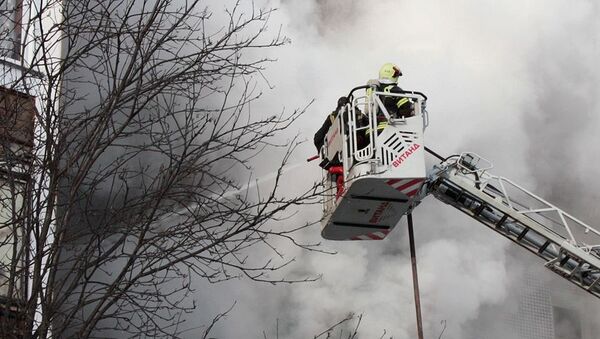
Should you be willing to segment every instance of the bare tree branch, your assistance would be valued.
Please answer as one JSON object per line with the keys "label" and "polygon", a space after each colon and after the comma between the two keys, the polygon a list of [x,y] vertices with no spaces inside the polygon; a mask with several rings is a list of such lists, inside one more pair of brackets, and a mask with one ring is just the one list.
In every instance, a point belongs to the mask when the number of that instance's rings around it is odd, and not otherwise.
{"label": "bare tree branch", "polygon": [[[282,145],[273,138],[287,131],[309,106],[294,111],[258,112],[250,108],[261,99],[261,84],[270,87],[262,72],[272,60],[261,52],[289,42],[279,29],[270,33],[268,25],[273,9],[231,3],[223,12],[213,12],[199,1],[154,0],[132,1],[48,1],[41,6],[34,0],[22,1],[31,9],[22,33],[32,37],[20,48],[30,59],[12,85],[14,90],[37,98],[37,110],[33,110],[31,144],[17,155],[10,140],[2,141],[1,150],[4,186],[9,198],[1,199],[11,217],[0,222],[0,230],[8,234],[0,239],[0,248],[10,249],[10,257],[2,258],[0,286],[7,285],[7,295],[21,303],[26,330],[33,338],[60,337],[89,337],[118,332],[136,336],[177,337],[188,330],[182,327],[182,315],[194,309],[192,281],[200,279],[212,284],[238,277],[269,283],[313,282],[318,276],[288,278],[277,273],[295,261],[281,249],[282,241],[307,251],[323,251],[317,243],[301,243],[294,234],[317,221],[292,222],[297,206],[317,203],[321,188],[310,183],[298,193],[288,194],[284,172],[298,141],[294,138]],[[253,166],[258,158],[271,160],[274,175],[257,181],[253,177]],[[204,337],[231,311],[235,304],[205,326]],[[23,109],[23,104],[14,108],[15,115]],[[25,280],[30,288],[21,287]]]}

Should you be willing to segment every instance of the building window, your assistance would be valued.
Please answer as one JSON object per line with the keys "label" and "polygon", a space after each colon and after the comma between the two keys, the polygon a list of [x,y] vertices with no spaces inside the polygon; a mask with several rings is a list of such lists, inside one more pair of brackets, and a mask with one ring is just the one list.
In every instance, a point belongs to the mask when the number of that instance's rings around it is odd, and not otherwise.
{"label": "building window", "polygon": [[25,316],[22,306],[27,297],[27,281],[29,260],[28,221],[29,202],[28,187],[30,180],[29,169],[31,165],[33,141],[34,121],[36,112],[34,97],[8,89],[0,86],[0,333],[7,333],[12,337],[21,337]]}
{"label": "building window", "polygon": [[[22,181],[9,174],[0,172],[0,299],[3,298],[7,300],[20,300],[24,299],[24,278],[26,275],[26,261],[25,255],[27,251],[23,243],[24,237],[23,227],[25,219],[24,211],[25,191],[25,182]],[[0,168],[4,167],[0,162]]]}
{"label": "building window", "polygon": [[18,60],[21,58],[21,44],[22,22],[22,0],[0,0],[0,57],[6,57]]}

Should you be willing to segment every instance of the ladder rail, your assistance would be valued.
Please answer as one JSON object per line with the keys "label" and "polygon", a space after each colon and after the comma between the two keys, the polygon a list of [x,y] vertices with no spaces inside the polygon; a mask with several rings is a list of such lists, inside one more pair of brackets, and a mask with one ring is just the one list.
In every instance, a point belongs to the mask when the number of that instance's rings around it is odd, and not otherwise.
{"label": "ladder rail", "polygon": [[[589,225],[572,215],[568,213],[509,179],[501,176],[494,175],[486,171],[480,174],[479,180],[472,178],[462,171],[455,171],[461,180],[470,182],[472,186],[481,185],[481,191],[485,191],[491,194],[498,192],[503,193],[496,197],[501,199],[511,208],[523,215],[537,215],[538,218],[542,218],[550,220],[557,226],[563,228],[569,235],[568,240],[582,248],[600,248],[600,231]],[[517,190],[540,205],[542,207],[527,207],[528,203],[519,202],[517,198],[512,197],[507,188],[507,186]],[[572,226],[578,227],[586,234],[592,233],[595,236],[598,243],[594,244],[587,244],[584,240],[579,238],[575,234]],[[557,214],[560,222],[542,214],[542,212],[553,212]],[[485,188],[499,186],[502,188],[492,191],[486,191]],[[526,207],[525,209],[517,209],[515,205]],[[573,221],[572,225],[568,223],[567,219]],[[452,163],[449,168],[455,166]],[[533,219],[536,217],[529,216]]]}
{"label": "ladder rail", "polygon": [[[600,237],[600,232],[509,180],[505,178],[482,173],[472,178],[470,173],[458,167],[457,162],[438,165],[430,176],[429,192],[438,199],[456,208],[528,250],[544,260],[546,267],[600,299],[600,246],[596,244],[588,245],[571,231],[568,218],[586,233]],[[505,184],[522,189],[520,193],[533,198],[537,202],[543,202],[547,206],[542,208],[527,208],[519,211],[515,205],[527,207],[527,203],[517,202],[511,195]],[[539,216],[547,219],[543,212],[558,212],[560,224],[569,231],[561,233],[539,221]]]}
{"label": "ladder rail", "polygon": [[[591,232],[598,236],[598,241],[600,241],[600,232],[577,218],[564,211],[542,198],[538,196],[533,193],[528,191],[524,188],[510,180],[506,178],[500,177],[496,177],[500,180],[508,182],[515,187],[519,188],[523,192],[527,193],[531,197],[537,200],[537,201],[546,205],[546,210],[556,212],[559,216],[561,220],[562,224],[570,235],[570,240],[576,243],[581,243],[574,234],[569,224],[566,220],[566,218],[570,219],[575,222],[575,226],[582,228],[586,232]],[[533,214],[537,213],[536,209],[530,209],[518,212],[524,214]],[[599,244],[592,246],[600,246],[600,242]],[[543,209],[539,209],[540,211]]]}

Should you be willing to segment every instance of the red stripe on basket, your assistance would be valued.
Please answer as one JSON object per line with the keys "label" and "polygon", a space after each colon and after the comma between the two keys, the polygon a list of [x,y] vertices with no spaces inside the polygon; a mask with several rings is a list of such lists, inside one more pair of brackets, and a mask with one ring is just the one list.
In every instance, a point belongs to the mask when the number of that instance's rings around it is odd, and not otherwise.
{"label": "red stripe on basket", "polygon": [[396,191],[397,190],[401,191],[405,189],[421,182],[423,180],[421,179],[414,179],[398,187],[396,187]]}

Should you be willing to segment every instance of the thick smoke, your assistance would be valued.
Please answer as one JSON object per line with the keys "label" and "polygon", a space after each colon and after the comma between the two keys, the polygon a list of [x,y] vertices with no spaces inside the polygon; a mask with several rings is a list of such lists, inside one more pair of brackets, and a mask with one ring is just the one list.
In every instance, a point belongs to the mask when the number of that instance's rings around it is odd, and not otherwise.
{"label": "thick smoke", "polygon": [[[301,146],[293,163],[316,153],[310,139],[340,95],[376,76],[377,69],[383,62],[395,62],[404,70],[399,86],[428,93],[431,125],[426,132],[427,145],[445,155],[472,150],[494,162],[496,172],[524,185],[593,225],[598,220],[596,174],[598,110],[600,72],[594,63],[600,59],[600,8],[591,2],[566,3],[558,1],[508,2],[474,1],[449,2],[437,1],[403,2],[387,0],[378,2],[329,0],[297,1],[285,0],[269,2],[280,9],[270,22],[273,30],[280,24],[293,43],[273,52],[279,61],[264,73],[274,87],[254,111],[298,108],[315,99],[298,127],[298,136],[310,141]],[[314,283],[275,287],[235,281],[213,286],[198,286],[199,310],[189,317],[192,323],[206,323],[216,312],[225,311],[237,300],[236,306],[222,325],[213,330],[218,338],[262,337],[303,338],[314,336],[351,313],[364,314],[359,330],[361,337],[415,338],[414,308],[405,224],[404,220],[385,241],[349,243],[324,242],[324,246],[337,252],[334,256],[302,252],[295,248],[281,249],[287,258],[297,258],[288,274],[295,276],[323,274],[322,279]],[[426,338],[437,338],[445,325],[444,338],[523,338],[523,334],[502,324],[511,324],[510,314],[516,311],[523,283],[536,265],[541,267],[540,260],[521,259],[531,255],[449,207],[429,198],[415,212],[417,247]],[[533,270],[547,287],[557,284],[577,301],[594,298],[562,282],[552,283],[561,278],[537,268]],[[286,183],[291,191],[302,185],[298,177],[311,182],[321,175],[312,163],[291,172]],[[307,207],[288,222],[312,220],[320,213],[319,206]],[[258,177],[268,174],[274,164],[262,157],[256,167]],[[307,240],[319,240],[318,225],[301,235]],[[577,311],[583,314],[599,308],[585,300],[586,310]]]}

